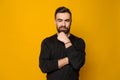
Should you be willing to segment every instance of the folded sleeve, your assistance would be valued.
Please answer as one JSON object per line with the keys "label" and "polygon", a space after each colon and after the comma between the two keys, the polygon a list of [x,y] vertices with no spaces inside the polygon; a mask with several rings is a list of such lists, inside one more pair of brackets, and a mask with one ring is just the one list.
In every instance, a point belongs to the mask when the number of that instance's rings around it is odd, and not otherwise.
{"label": "folded sleeve", "polygon": [[50,48],[48,45],[47,41],[45,40],[44,40],[41,45],[41,49],[39,59],[39,66],[42,72],[45,73],[51,72],[57,70],[58,68],[58,60],[51,60],[50,57],[50,51],[51,53]]}
{"label": "folded sleeve", "polygon": [[81,39],[76,42],[75,43],[77,44],[73,44],[72,42],[72,46],[71,46],[67,48],[66,47],[66,51],[69,61],[69,62],[74,69],[79,69],[84,65],[85,61],[85,44],[83,40]]}

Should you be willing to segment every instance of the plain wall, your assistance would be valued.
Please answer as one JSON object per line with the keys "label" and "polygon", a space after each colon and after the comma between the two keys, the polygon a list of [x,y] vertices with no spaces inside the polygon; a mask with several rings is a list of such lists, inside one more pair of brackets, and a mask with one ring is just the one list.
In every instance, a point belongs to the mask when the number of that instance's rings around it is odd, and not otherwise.
{"label": "plain wall", "polygon": [[39,68],[39,57],[41,45],[41,41],[45,38],[52,35],[56,33],[56,27],[54,23],[54,13],[57,7],[61,6],[65,6],[69,8],[72,12],[73,16],[73,20],[71,28],[71,33],[75,34],[75,35],[84,39],[86,43],[86,61],[85,65],[81,68],[80,75],[80,79],[83,80],[120,80],[120,47],[120,1],[118,0],[0,0],[0,80],[46,80],[46,75],[42,73],[40,69]]}

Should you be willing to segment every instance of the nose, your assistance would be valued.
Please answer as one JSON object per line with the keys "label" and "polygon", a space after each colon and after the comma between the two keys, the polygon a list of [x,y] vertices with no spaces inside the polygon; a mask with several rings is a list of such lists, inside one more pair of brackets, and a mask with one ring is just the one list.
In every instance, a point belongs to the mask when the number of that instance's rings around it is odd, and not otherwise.
{"label": "nose", "polygon": [[66,24],[64,20],[62,23],[62,26],[65,26]]}

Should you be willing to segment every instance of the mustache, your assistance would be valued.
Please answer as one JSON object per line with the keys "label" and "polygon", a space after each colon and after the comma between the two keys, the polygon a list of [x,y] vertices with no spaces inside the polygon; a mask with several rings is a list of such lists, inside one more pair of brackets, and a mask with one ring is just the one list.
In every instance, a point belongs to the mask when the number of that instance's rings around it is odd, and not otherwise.
{"label": "mustache", "polygon": [[60,26],[59,29],[62,28],[69,29],[65,26]]}
{"label": "mustache", "polygon": [[[68,34],[70,32],[70,28],[68,28],[65,26],[61,26],[58,28],[57,26],[57,30],[60,34],[60,32],[65,32],[63,33]],[[60,29],[63,28],[65,29]]]}

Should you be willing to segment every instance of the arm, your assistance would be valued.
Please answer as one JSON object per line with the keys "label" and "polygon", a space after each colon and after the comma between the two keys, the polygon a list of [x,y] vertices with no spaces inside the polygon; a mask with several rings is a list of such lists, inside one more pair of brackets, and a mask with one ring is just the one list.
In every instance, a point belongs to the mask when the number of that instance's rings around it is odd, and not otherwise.
{"label": "arm", "polygon": [[[64,45],[69,47],[66,47],[66,51],[69,61],[69,62],[72,66],[74,69],[78,69],[82,67],[84,65],[85,59],[85,44],[83,40],[81,38],[78,42],[77,40],[76,48],[74,44],[73,46],[72,43],[71,43]],[[67,45],[72,45],[70,46]]]}
{"label": "arm", "polygon": [[83,40],[81,39],[76,38],[74,41],[76,43],[73,45],[67,35],[63,32],[61,32],[60,34],[59,32],[57,39],[65,44],[66,51],[68,60],[68,63],[70,63],[74,69],[78,69],[84,65],[85,59],[85,44]]}
{"label": "arm", "polygon": [[54,71],[58,69],[58,60],[51,60],[50,57],[50,51],[49,47],[46,42],[46,40],[44,40],[41,45],[41,50],[39,58],[39,66],[42,72],[46,73],[49,72]]}
{"label": "arm", "polygon": [[69,62],[68,61],[68,57],[63,58],[58,60],[58,65],[59,69],[68,64]]}
{"label": "arm", "polygon": [[47,46],[46,41],[45,39],[42,43],[41,47],[41,51],[39,59],[39,66],[42,72],[46,73],[49,72],[55,71],[59,69],[68,64],[68,58],[67,57],[57,60],[58,59],[54,60],[51,60],[50,57],[50,52],[51,52],[48,45]]}

